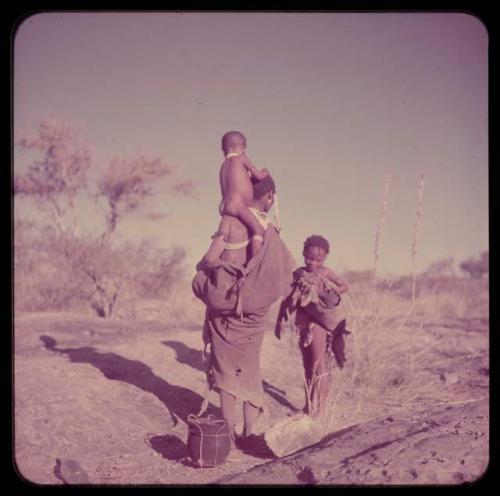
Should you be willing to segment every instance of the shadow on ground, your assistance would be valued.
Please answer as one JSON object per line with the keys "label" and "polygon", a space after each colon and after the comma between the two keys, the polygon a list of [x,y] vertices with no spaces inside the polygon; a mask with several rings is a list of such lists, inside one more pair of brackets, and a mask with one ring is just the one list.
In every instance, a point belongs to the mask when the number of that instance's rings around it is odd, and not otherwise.
{"label": "shadow on ground", "polygon": [[[154,394],[167,408],[171,416],[174,426],[178,423],[178,417],[186,423],[188,414],[198,411],[203,401],[202,397],[195,392],[186,388],[172,384],[154,374],[151,368],[141,362],[128,359],[114,353],[106,352],[101,352],[93,347],[67,348],[59,348],[55,339],[49,336],[43,335],[39,337],[48,350],[68,356],[73,363],[87,363],[97,368],[107,379],[122,381],[133,385],[147,392]],[[207,412],[217,415],[220,410],[210,403]]]}
{"label": "shadow on ground", "polygon": [[236,447],[242,452],[247,455],[253,456],[253,457],[267,460],[276,458],[276,457],[269,447],[268,447],[263,434],[259,435],[252,435],[247,438],[236,438]]}
{"label": "shadow on ground", "polygon": [[179,461],[188,456],[186,444],[179,437],[172,435],[164,435],[160,436],[154,436],[149,439],[149,443],[152,448],[160,454],[161,454],[163,458],[173,461]]}
{"label": "shadow on ground", "polygon": [[[177,362],[188,365],[197,370],[204,373],[206,372],[206,366],[203,360],[201,351],[189,347],[180,341],[168,340],[161,343],[175,351]],[[300,411],[299,409],[289,402],[286,397],[286,392],[274,386],[263,379],[262,383],[264,391],[276,401],[283,406],[294,412]]]}

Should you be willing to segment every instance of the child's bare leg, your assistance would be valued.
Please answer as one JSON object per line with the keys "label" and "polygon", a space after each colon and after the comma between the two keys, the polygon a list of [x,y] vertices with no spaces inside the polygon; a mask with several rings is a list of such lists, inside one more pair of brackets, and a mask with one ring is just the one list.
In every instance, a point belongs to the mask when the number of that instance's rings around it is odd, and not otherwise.
{"label": "child's bare leg", "polygon": [[250,256],[254,257],[261,247],[262,245],[262,239],[256,238],[255,235],[262,237],[264,233],[264,229],[257,220],[253,213],[250,211],[248,207],[242,205],[238,210],[236,215],[250,230],[252,237],[250,243]]}
{"label": "child's bare leg", "polygon": [[252,434],[254,429],[255,423],[259,415],[259,409],[247,401],[245,401],[243,407],[244,424],[243,431],[243,437],[246,437]]}
{"label": "child's bare leg", "polygon": [[[264,230],[254,215],[242,201],[235,200],[233,199],[226,203],[223,210],[224,214],[235,216],[241,220],[250,230],[252,236],[258,235],[259,236],[263,236]],[[255,255],[262,245],[262,240],[252,237],[250,245],[250,254],[252,258]]]}
{"label": "child's bare leg", "polygon": [[220,406],[222,413],[222,417],[227,420],[234,434],[235,420],[235,414],[236,398],[232,395],[223,390],[220,390]]}
{"label": "child's bare leg", "polygon": [[250,257],[253,258],[262,246],[262,242],[260,239],[256,238],[252,238],[250,244]]}

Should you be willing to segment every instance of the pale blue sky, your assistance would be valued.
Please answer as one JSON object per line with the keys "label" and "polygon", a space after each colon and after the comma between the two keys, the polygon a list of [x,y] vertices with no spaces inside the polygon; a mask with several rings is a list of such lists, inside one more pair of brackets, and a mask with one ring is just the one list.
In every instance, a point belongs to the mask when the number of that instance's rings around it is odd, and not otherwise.
{"label": "pale blue sky", "polygon": [[[220,140],[223,133],[234,128],[243,132],[248,138],[248,154],[257,166],[267,167],[277,181],[284,238],[299,261],[303,241],[309,234],[323,234],[333,245],[328,264],[340,270],[372,268],[373,242],[385,172],[391,166],[394,172],[387,215],[381,237],[379,266],[382,272],[407,273],[411,271],[411,241],[420,171],[425,173],[424,205],[416,267],[422,269],[435,259],[453,255],[459,261],[488,248],[488,33],[480,21],[468,14],[452,13],[41,13],[22,22],[14,44],[14,130],[34,129],[41,119],[51,114],[81,125],[81,136],[94,146],[95,167],[101,167],[114,155],[130,156],[142,151],[161,156],[197,182],[197,200],[170,196],[159,187],[155,210],[171,212],[165,220],[153,222],[134,216],[121,226],[121,236],[154,238],[165,246],[178,243],[187,249],[191,266],[202,256],[218,223]],[[97,213],[90,204],[80,205],[87,226],[95,223]]]}

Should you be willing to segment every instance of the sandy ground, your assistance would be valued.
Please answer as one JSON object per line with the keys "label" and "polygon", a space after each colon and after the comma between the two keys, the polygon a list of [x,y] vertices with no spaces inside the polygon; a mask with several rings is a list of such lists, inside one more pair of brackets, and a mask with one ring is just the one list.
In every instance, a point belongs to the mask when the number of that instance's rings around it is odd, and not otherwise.
{"label": "sandy ground", "polygon": [[[58,472],[58,460],[72,459],[81,464],[92,484],[148,484],[417,484],[421,483],[458,484],[477,479],[485,471],[489,458],[489,399],[479,399],[489,395],[489,373],[487,324],[455,323],[461,333],[450,332],[451,324],[437,323],[420,330],[426,336],[439,336],[439,342],[460,340],[452,347],[430,349],[435,359],[429,363],[429,374],[438,382],[448,382],[450,387],[461,387],[464,394],[455,402],[423,408],[421,404],[387,413],[376,404],[366,415],[366,421],[349,424],[349,419],[315,445],[281,459],[274,459],[267,455],[252,456],[233,449],[226,464],[215,468],[197,469],[188,462],[185,444],[187,437],[186,416],[200,409],[205,391],[205,380],[200,325],[177,327],[159,322],[113,321],[67,314],[26,314],[15,318],[14,390],[15,464],[21,476],[35,484],[64,484]],[[263,344],[262,367],[268,412],[260,418],[259,427],[261,431],[275,421],[302,408],[304,401],[301,366],[297,355],[291,352],[269,332]],[[460,348],[465,339],[474,349],[473,360],[449,351]],[[209,411],[217,412],[218,396],[211,392]]]}

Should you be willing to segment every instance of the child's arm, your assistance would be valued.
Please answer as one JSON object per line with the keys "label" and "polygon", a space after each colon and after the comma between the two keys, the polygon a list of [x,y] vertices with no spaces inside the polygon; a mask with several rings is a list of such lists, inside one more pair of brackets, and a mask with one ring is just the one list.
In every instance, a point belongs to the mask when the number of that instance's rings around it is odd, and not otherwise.
{"label": "child's arm", "polygon": [[325,268],[325,274],[328,280],[329,280],[335,284],[337,292],[341,294],[346,292],[349,291],[349,286],[347,282],[341,277],[336,274],[330,269],[329,268]]}
{"label": "child's arm", "polygon": [[243,162],[243,163],[245,167],[251,174],[254,177],[259,181],[260,181],[266,177],[269,173],[267,169],[263,168],[262,170],[258,170],[253,164],[248,156],[244,153],[242,154]]}
{"label": "child's arm", "polygon": [[223,216],[220,222],[219,227],[217,231],[212,237],[212,241],[207,251],[200,261],[197,265],[195,270],[200,270],[204,267],[206,267],[219,261],[221,256],[225,249],[225,243],[224,239],[228,238],[230,231],[229,223],[227,217]]}

